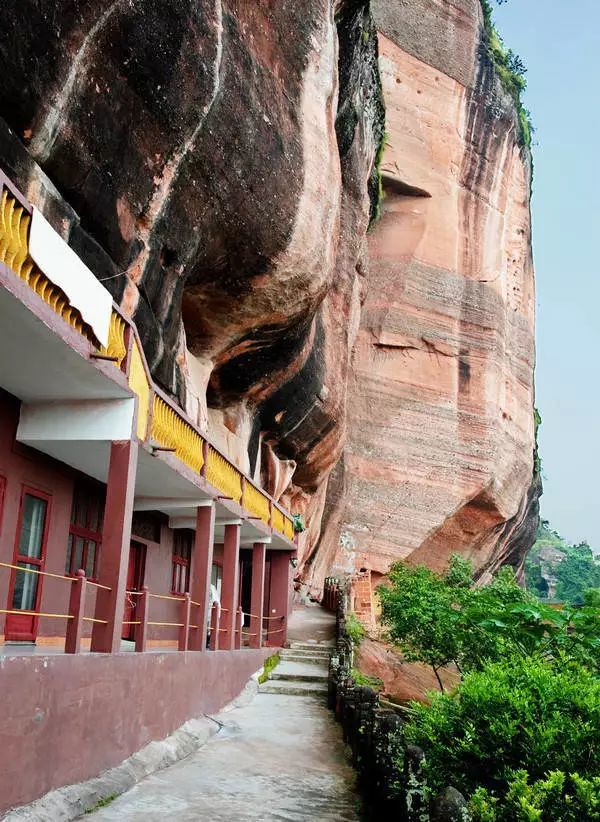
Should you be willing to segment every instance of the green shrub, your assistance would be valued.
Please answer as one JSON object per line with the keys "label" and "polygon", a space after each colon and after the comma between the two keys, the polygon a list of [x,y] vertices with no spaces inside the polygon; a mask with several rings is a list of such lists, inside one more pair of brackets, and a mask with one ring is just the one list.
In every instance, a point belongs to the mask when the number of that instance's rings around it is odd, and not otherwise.
{"label": "green shrub", "polygon": [[483,669],[466,675],[457,690],[450,695],[436,694],[430,706],[413,703],[413,712],[406,728],[406,740],[422,747],[426,753],[425,769],[430,788],[436,791],[451,784],[469,797],[481,786],[501,801],[508,796],[515,772],[525,769],[533,783],[546,779],[550,771],[578,774],[585,779],[593,779],[600,767],[600,682],[592,672],[574,663],[560,671],[541,659],[514,656],[506,660],[487,664]]}
{"label": "green shrub", "polygon": [[359,620],[354,612],[351,612],[347,614],[345,622],[345,629],[346,633],[354,645],[358,646],[366,634],[365,628]]}
{"label": "green shrub", "polygon": [[530,783],[527,771],[521,770],[514,773],[509,780],[507,793],[502,802],[485,788],[479,788],[470,799],[469,808],[474,822],[580,822],[600,819],[600,777],[583,778],[576,773],[566,774],[561,771],[552,771],[544,778]]}

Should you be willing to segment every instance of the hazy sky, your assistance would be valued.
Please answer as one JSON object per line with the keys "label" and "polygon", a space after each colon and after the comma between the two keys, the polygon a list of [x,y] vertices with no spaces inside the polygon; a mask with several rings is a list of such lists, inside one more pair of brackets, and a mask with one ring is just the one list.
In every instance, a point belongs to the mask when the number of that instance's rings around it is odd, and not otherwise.
{"label": "hazy sky", "polygon": [[495,21],[505,43],[521,56],[528,68],[525,104],[531,111],[536,132],[534,136],[533,235],[537,285],[537,404],[543,419],[540,436],[545,491],[542,500],[542,515],[571,542],[587,539],[596,551],[600,551],[600,411],[600,81],[599,56],[600,4],[597,0],[510,0],[504,5],[495,7]]}

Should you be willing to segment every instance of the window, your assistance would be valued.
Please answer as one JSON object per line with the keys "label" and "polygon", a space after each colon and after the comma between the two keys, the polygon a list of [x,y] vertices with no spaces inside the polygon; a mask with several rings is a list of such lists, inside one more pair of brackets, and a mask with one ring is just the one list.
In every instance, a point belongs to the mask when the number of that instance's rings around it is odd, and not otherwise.
{"label": "window", "polygon": [[19,521],[18,541],[16,549],[15,563],[24,570],[15,572],[11,608],[18,610],[36,610],[38,596],[39,574],[27,572],[43,570],[47,537],[47,515],[49,504],[49,497],[27,489],[22,497]]}
{"label": "window", "polygon": [[104,492],[98,487],[86,484],[75,486],[67,548],[65,570],[67,574],[76,575],[79,569],[83,569],[87,578],[92,580],[97,578],[103,516],[104,510]]}
{"label": "window", "polygon": [[172,569],[172,593],[183,594],[189,592],[190,580],[189,576],[190,572],[190,564],[194,535],[193,531],[179,529],[174,531],[173,542]]}

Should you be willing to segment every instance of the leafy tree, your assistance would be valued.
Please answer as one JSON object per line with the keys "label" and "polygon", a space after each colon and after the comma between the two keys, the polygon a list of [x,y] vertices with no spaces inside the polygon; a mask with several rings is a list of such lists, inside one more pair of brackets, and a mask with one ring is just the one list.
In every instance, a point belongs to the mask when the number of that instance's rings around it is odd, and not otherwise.
{"label": "leafy tree", "polygon": [[600,587],[600,564],[595,558],[592,550],[586,541],[571,546],[556,530],[551,528],[547,520],[542,520],[538,529],[536,541],[525,561],[525,580],[527,589],[542,597],[547,596],[547,584],[542,576],[540,553],[547,548],[555,549],[564,555],[564,559],[554,565],[551,572],[557,579],[556,595],[559,600],[573,604],[583,604],[586,589]]}
{"label": "leafy tree", "polygon": [[595,560],[591,549],[586,541],[572,547],[572,548],[556,570],[558,581],[556,594],[560,600],[577,604],[583,604],[585,589],[600,587],[600,565]]}
{"label": "leafy tree", "polygon": [[473,587],[471,563],[453,555],[447,572],[440,574],[422,566],[413,566],[400,562],[392,566],[389,573],[390,585],[378,589],[382,607],[382,623],[388,627],[390,639],[399,645],[407,661],[417,661],[431,666],[443,691],[439,670],[453,662],[461,673],[481,669],[487,662],[501,659],[506,655],[538,655],[558,666],[572,659],[600,671],[600,647],[599,610],[592,605],[577,611],[567,608],[560,611],[544,605],[532,594],[524,590],[516,583],[512,569],[504,567],[488,585]]}
{"label": "leafy tree", "polygon": [[423,566],[413,566],[400,562],[393,565],[387,575],[391,585],[377,588],[382,607],[382,622],[388,626],[391,640],[400,645],[407,660],[421,662],[431,666],[437,678],[441,691],[443,686],[438,670],[452,662],[458,663],[461,653],[459,625],[462,604],[471,584],[471,566],[458,556],[453,556],[446,574],[440,575]]}

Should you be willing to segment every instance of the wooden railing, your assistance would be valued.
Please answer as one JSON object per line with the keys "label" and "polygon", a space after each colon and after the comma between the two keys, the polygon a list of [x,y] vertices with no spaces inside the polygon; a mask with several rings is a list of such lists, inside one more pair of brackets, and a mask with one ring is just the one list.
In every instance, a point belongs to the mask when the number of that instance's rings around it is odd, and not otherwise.
{"label": "wooden railing", "polygon": [[151,440],[160,446],[173,451],[180,460],[195,472],[200,473],[204,464],[203,450],[204,440],[196,430],[169,404],[160,395],[155,392],[153,397],[151,431]]}
{"label": "wooden railing", "polygon": [[205,473],[205,477],[214,487],[222,492],[225,497],[234,501],[240,503],[242,495],[242,473],[234,466],[215,448],[209,444],[207,451],[207,461]]}
{"label": "wooden railing", "polygon": [[92,330],[83,320],[79,311],[71,304],[63,291],[50,281],[40,269],[36,266],[29,253],[29,230],[31,219],[30,209],[4,186],[0,199],[0,261],[8,267],[67,323],[91,342],[95,340]]}
{"label": "wooden railing", "polygon": [[[67,624],[65,635],[65,653],[73,654],[81,652],[81,645],[83,622],[106,624],[106,621],[95,617],[85,616],[85,602],[87,585],[110,592],[109,587],[87,580],[84,571],[80,570],[76,577],[53,573],[4,562],[0,562],[0,568],[10,569],[13,575],[18,573],[33,574],[42,578],[55,579],[67,582],[71,585],[68,613],[47,612],[40,609],[18,609],[14,608],[0,609],[0,614],[19,616],[30,616],[38,618],[45,618],[66,620]],[[39,596],[40,602],[43,595],[43,590]]]}
{"label": "wooden railing", "polygon": [[262,491],[246,480],[243,493],[242,505],[245,509],[268,525],[270,521],[270,501],[268,496]]}

